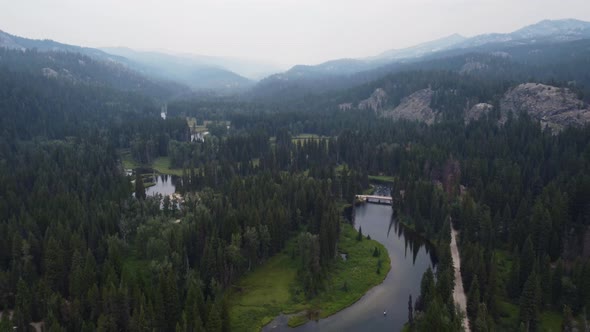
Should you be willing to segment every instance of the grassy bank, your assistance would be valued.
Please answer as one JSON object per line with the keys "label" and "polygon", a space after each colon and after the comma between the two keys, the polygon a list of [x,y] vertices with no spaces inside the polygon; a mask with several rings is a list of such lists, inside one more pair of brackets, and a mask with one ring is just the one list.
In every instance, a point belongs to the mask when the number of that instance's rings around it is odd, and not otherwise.
{"label": "grassy bank", "polygon": [[158,157],[152,162],[151,167],[158,172],[164,174],[180,176],[182,176],[182,169],[174,168],[170,168],[170,161],[168,157]]}
{"label": "grassy bank", "polygon": [[395,177],[391,176],[379,175],[369,175],[368,177],[370,181],[386,184],[394,183],[395,181]]}
{"label": "grassy bank", "polygon": [[119,155],[121,159],[124,168],[127,169],[134,169],[141,166],[140,164],[134,161],[129,150],[130,149],[123,149],[119,151]]}
{"label": "grassy bank", "polygon": [[121,149],[119,153],[124,169],[134,169],[139,167],[152,168],[157,172],[163,174],[171,175],[182,176],[182,169],[174,168],[170,168],[170,159],[167,157],[159,157],[154,160],[151,164],[142,164],[135,161],[132,157],[129,149]]}
{"label": "grassy bank", "polygon": [[[382,282],[390,269],[390,262],[386,249],[376,241],[364,239],[360,242],[356,240],[357,233],[351,225],[343,224],[339,246],[339,250],[348,255],[348,260],[338,259],[331,268],[326,280],[324,290],[314,298],[309,300],[304,298],[302,290],[297,280],[297,262],[289,256],[289,246],[295,245],[291,242],[287,249],[273,257],[263,265],[244,277],[235,287],[230,298],[230,314],[232,331],[259,331],[261,327],[268,323],[281,313],[301,313],[291,317],[288,325],[293,326],[301,325],[307,321],[308,317],[305,313],[312,311],[317,313],[320,318],[326,317],[339,311],[349,306],[355,302],[372,287]],[[376,246],[381,252],[380,258],[371,256]],[[380,273],[376,273],[378,260],[383,261]]]}

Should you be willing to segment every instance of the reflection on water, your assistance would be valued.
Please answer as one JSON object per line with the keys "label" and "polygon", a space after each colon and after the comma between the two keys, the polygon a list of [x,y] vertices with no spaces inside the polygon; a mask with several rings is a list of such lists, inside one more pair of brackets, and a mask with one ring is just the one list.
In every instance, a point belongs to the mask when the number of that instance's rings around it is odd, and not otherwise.
{"label": "reflection on water", "polygon": [[180,178],[164,174],[158,174],[154,173],[153,176],[152,181],[156,185],[146,188],[146,196],[153,196],[157,194],[161,194],[163,196],[168,196],[175,193],[178,182]]}
{"label": "reflection on water", "polygon": [[[419,293],[422,275],[428,267],[432,267],[437,263],[434,251],[426,242],[410,230],[397,222],[393,215],[391,206],[374,204],[361,204],[354,209],[355,228],[362,227],[363,234],[367,235],[383,244],[387,248],[391,262],[391,269],[383,283],[375,287],[365,294],[358,302],[334,315],[316,322],[310,322],[293,330],[285,325],[285,319],[278,319],[265,327],[263,331],[375,331],[399,331],[407,320],[408,314],[408,298],[410,293],[415,300]],[[385,196],[390,190],[386,188],[378,193]],[[388,315],[382,315],[385,310]]]}
{"label": "reflection on water", "polygon": [[399,238],[403,238],[404,240],[405,249],[404,254],[406,258],[409,250],[413,257],[413,261],[414,265],[422,247],[428,255],[429,255],[434,267],[438,261],[434,249],[431,244],[427,241],[421,236],[417,234],[413,230],[408,228],[402,224],[399,223],[396,218],[392,215],[390,219],[387,235],[389,238],[389,234],[392,228]]}

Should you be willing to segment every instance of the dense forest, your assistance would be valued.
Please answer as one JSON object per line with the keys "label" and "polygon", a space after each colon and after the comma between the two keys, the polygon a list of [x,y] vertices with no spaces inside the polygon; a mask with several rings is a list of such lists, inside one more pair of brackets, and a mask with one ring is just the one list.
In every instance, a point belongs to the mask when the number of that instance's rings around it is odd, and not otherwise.
{"label": "dense forest", "polygon": [[[556,134],[526,114],[512,114],[500,125],[499,100],[506,89],[531,79],[569,89],[588,101],[588,55],[579,51],[587,42],[576,42],[556,51],[542,45],[541,52],[556,58],[569,51],[572,59],[565,63],[526,58],[522,48],[512,47],[513,60],[478,54],[467,55],[487,64],[486,71],[470,74],[458,72],[460,55],[408,64],[351,78],[345,85],[312,94],[270,98],[257,95],[217,98],[211,96],[167,100],[167,117],[159,115],[163,100],[173,95],[174,85],[161,85],[131,75],[123,82],[111,76],[121,68],[107,68],[82,55],[54,53],[58,63],[77,66],[76,77],[61,79],[37,69],[54,63],[46,53],[0,50],[0,143],[0,330],[29,330],[41,323],[46,331],[231,331],[228,296],[238,281],[295,242],[290,254],[297,263],[299,287],[309,301],[327,288],[326,280],[337,258],[342,226],[350,221],[342,213],[358,194],[370,189],[370,178],[387,176],[398,221],[434,245],[439,263],[423,275],[420,294],[408,300],[408,331],[461,331],[464,318],[452,298],[456,282],[450,248],[452,227],[459,232],[461,275],[467,295],[467,317],[472,331],[542,331],[547,318],[557,316],[563,331],[588,330],[587,316],[590,300],[590,127],[570,127]],[[337,104],[367,98],[379,86],[389,93],[387,106],[397,106],[405,96],[425,87],[435,91],[431,106],[442,112],[441,120],[433,124],[383,118],[371,110],[340,111]],[[143,173],[161,159],[179,174],[178,196],[146,195]],[[497,107],[477,121],[464,122],[465,106],[487,102]],[[203,140],[193,141],[189,118],[208,131]],[[128,176],[125,162],[136,166]]]}

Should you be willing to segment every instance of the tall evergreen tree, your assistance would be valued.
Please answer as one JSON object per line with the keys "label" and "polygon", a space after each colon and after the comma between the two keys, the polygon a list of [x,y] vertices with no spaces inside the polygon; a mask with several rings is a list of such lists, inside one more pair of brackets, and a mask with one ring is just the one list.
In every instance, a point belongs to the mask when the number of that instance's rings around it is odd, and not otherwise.
{"label": "tall evergreen tree", "polygon": [[479,307],[480,301],[480,287],[477,274],[475,275],[472,281],[467,297],[467,314],[471,321],[475,321]]}
{"label": "tall evergreen tree", "polygon": [[140,170],[136,170],[135,185],[135,197],[140,200],[142,200],[146,198],[145,186],[144,185],[142,176],[139,171]]}
{"label": "tall evergreen tree", "polygon": [[525,283],[523,291],[520,300],[520,321],[524,323],[525,327],[530,331],[536,331],[538,326],[538,322],[540,293],[539,285],[538,281],[537,274],[533,271]]}

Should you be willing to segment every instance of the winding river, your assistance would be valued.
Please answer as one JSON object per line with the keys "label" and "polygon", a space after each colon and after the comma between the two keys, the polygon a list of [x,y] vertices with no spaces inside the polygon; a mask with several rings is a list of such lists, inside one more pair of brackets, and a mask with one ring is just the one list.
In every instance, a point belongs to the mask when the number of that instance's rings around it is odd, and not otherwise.
{"label": "winding river", "polygon": [[419,293],[421,278],[426,269],[436,264],[436,258],[432,249],[429,245],[399,224],[392,214],[392,206],[367,203],[357,206],[354,212],[355,228],[362,227],[363,234],[367,235],[383,244],[387,248],[391,261],[391,269],[383,283],[369,290],[361,299],[351,306],[327,318],[317,321],[311,321],[306,324],[294,329],[287,327],[288,318],[284,315],[278,318],[265,327],[262,331],[371,331],[375,332],[384,331],[399,331],[408,318],[408,298],[411,293],[414,302]]}

